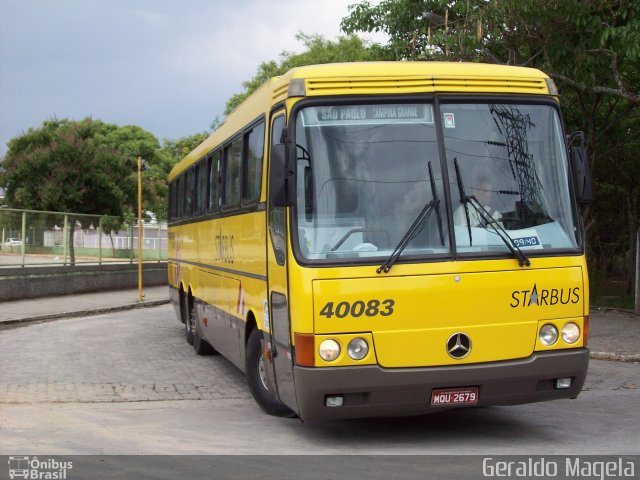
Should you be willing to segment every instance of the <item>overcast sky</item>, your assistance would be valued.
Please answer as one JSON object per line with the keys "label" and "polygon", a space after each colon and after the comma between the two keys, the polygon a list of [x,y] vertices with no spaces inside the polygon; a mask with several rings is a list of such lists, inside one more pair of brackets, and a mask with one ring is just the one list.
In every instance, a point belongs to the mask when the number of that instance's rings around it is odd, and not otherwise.
{"label": "overcast sky", "polygon": [[134,124],[149,130],[160,139],[174,139],[206,130],[217,115],[222,116],[225,104],[231,95],[242,90],[241,83],[254,75],[260,62],[276,58],[282,50],[302,51],[303,47],[295,38],[296,32],[317,33],[333,41],[339,34],[340,20],[348,14],[347,6],[359,0],[0,0],[0,155],[4,155],[8,140],[52,117],[80,119],[88,116],[119,125]]}

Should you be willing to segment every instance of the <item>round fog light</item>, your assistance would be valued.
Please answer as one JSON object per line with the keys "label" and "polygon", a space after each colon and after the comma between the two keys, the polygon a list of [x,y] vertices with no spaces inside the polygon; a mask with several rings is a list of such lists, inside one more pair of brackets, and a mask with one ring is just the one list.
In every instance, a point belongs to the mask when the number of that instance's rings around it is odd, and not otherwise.
{"label": "round fog light", "polygon": [[368,353],[369,349],[367,342],[362,338],[358,337],[351,340],[348,346],[347,352],[350,358],[354,360],[360,360],[364,358]]}
{"label": "round fog light", "polygon": [[563,326],[562,333],[562,337],[565,342],[569,344],[573,344],[573,343],[577,342],[580,337],[580,329],[577,324],[572,322],[568,322]]}
{"label": "round fog light", "polygon": [[318,351],[319,355],[323,360],[328,362],[333,361],[339,356],[340,352],[340,346],[337,341],[332,339],[328,339],[321,342]]}
{"label": "round fog light", "polygon": [[539,335],[540,341],[546,346],[551,346],[557,341],[558,337],[558,330],[554,325],[550,324],[545,324],[540,330]]}

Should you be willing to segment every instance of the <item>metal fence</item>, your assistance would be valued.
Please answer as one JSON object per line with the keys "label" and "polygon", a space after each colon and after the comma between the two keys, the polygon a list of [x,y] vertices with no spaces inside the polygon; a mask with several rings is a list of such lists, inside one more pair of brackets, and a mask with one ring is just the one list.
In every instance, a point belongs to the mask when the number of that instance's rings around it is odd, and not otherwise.
{"label": "metal fence", "polygon": [[167,233],[167,225],[165,221],[143,221],[142,250],[138,252],[138,228],[137,219],[127,222],[117,217],[68,213],[9,209],[0,207],[0,267],[61,265],[122,263],[126,262],[133,263],[141,255],[143,261],[166,261]]}

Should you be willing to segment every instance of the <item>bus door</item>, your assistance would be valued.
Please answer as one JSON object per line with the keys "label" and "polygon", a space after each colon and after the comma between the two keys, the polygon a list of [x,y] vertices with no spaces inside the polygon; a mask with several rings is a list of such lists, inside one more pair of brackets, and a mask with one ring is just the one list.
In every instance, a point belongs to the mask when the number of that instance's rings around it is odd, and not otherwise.
{"label": "bus door", "polygon": [[[269,335],[265,335],[267,339],[267,346],[271,351],[271,362],[267,374],[267,381],[282,402],[297,412],[297,406],[293,381],[293,372],[291,339],[289,315],[287,267],[286,262],[287,254],[286,211],[285,207],[274,207],[267,201],[268,228],[267,241],[267,254]],[[281,143],[281,136],[285,123],[284,110],[273,112],[271,123],[271,146]]]}

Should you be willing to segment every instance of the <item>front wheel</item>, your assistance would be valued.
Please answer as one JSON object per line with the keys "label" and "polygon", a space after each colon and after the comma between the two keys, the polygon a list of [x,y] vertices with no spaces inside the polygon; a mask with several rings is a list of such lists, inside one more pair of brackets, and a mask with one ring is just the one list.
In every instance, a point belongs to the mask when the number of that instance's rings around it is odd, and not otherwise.
{"label": "front wheel", "polygon": [[255,328],[251,333],[248,340],[246,351],[246,373],[249,387],[254,399],[262,409],[262,410],[271,415],[283,417],[291,417],[295,415],[287,406],[283,404],[268,390],[266,380],[266,364],[263,353],[262,339],[262,335],[259,329]]}

